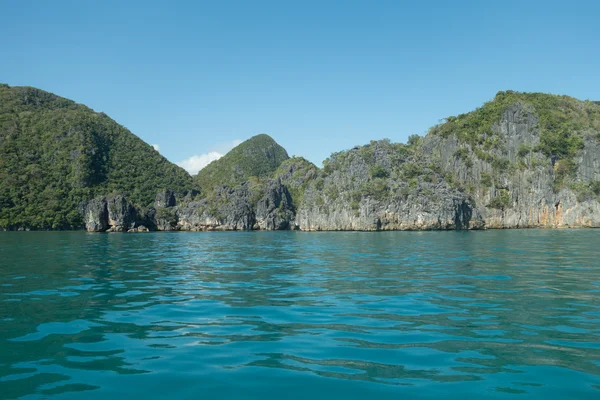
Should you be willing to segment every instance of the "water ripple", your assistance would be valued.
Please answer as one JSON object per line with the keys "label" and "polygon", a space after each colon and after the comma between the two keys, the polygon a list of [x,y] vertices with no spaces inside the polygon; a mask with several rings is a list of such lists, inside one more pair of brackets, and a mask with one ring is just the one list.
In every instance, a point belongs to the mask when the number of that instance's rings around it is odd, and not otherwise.
{"label": "water ripple", "polygon": [[80,233],[0,233],[0,398],[128,398],[141,396],[168,398],[305,398],[309,397],[390,398],[493,398],[598,398],[600,391],[600,255],[595,249],[600,231],[589,230],[531,231],[372,233],[195,233],[120,235],[92,235]]}

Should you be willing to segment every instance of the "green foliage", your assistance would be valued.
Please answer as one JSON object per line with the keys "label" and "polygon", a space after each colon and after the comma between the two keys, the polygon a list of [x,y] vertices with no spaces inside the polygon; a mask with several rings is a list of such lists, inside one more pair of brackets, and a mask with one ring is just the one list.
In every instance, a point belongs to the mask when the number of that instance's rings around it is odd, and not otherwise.
{"label": "green foliage", "polygon": [[370,168],[370,176],[373,178],[387,178],[389,177],[389,173],[385,168],[378,164],[376,164]]}
{"label": "green foliage", "polygon": [[541,152],[548,156],[555,156],[561,159],[571,158],[577,154],[584,146],[583,138],[575,132],[561,127],[554,131],[550,131],[541,136],[539,145],[536,150]]}
{"label": "green foliage", "polygon": [[319,176],[319,169],[312,163],[301,157],[292,157],[282,163],[274,174],[275,178],[281,181],[288,189],[292,198],[292,203],[296,209],[302,204],[305,191],[309,183],[311,182]]}
{"label": "green foliage", "polygon": [[183,193],[193,187],[191,178],[184,170],[168,161],[146,143],[105,115],[71,101],[37,89],[25,87],[9,87],[4,85],[0,87],[0,228],[28,227],[34,229],[59,229],[80,228],[83,224],[81,211],[83,203],[96,196],[116,192],[123,194],[138,207],[150,205],[154,200],[157,189],[167,187],[179,193]]}
{"label": "green foliage", "polygon": [[285,149],[277,144],[271,137],[265,134],[261,134],[251,138],[237,146],[223,157],[211,163],[201,170],[195,178],[195,182],[207,193],[220,185],[235,186],[253,177],[257,177],[263,179],[272,175],[284,161],[288,159],[289,157]]}
{"label": "green foliage", "polygon": [[468,149],[464,147],[459,147],[454,153],[454,157],[458,158],[456,159],[461,159],[465,164],[467,168],[471,168],[473,166],[473,162],[472,160]]}
{"label": "green foliage", "polygon": [[325,188],[324,193],[324,194],[329,198],[335,201],[338,197],[339,193],[335,186],[331,185],[329,185]]}
{"label": "green foliage", "polygon": [[469,153],[467,149],[463,147],[459,147],[454,153],[454,156],[458,159],[466,160],[469,156]]}
{"label": "green foliage", "polygon": [[488,206],[488,207],[497,209],[504,210],[511,207],[511,200],[509,191],[505,189],[500,189],[497,194],[496,197],[492,198]]}
{"label": "green foliage", "polygon": [[407,145],[411,147],[415,147],[421,144],[423,140],[424,139],[420,136],[416,134],[413,134],[408,137]]}
{"label": "green foliage", "polygon": [[323,190],[324,186],[324,179],[322,178],[317,178],[315,182],[315,188],[320,191]]}
{"label": "green foliage", "polygon": [[421,175],[423,174],[423,166],[417,163],[413,162],[407,162],[403,164],[402,165],[401,169],[405,178],[408,179],[416,178]]}
{"label": "green foliage", "polygon": [[329,175],[333,172],[334,168],[332,164],[330,159],[327,159],[323,161],[323,170],[325,174]]}
{"label": "green foliage", "polygon": [[475,155],[481,160],[490,163],[492,162],[494,158],[492,154],[487,151],[480,148],[481,147],[476,147],[474,150]]}
{"label": "green foliage", "polygon": [[492,182],[491,175],[488,173],[482,172],[481,175],[481,184],[486,187],[488,187],[492,186]]}
{"label": "green foliage", "polygon": [[531,153],[532,149],[530,146],[524,144],[520,144],[518,149],[517,156],[521,158],[525,157]]}
{"label": "green foliage", "polygon": [[575,193],[579,202],[596,199],[600,199],[600,181],[592,181],[587,183],[581,182],[576,182],[571,184],[570,187]]}
{"label": "green foliage", "polygon": [[382,200],[386,198],[389,194],[389,188],[388,184],[387,179],[383,178],[376,178],[364,183],[361,187],[360,194],[361,192],[361,197],[370,197],[377,200]]}
{"label": "green foliage", "polygon": [[414,149],[407,145],[399,143],[391,143],[389,139],[384,139],[377,141],[372,141],[367,145],[361,146],[357,146],[350,150],[333,153],[328,159],[323,162],[324,167],[323,172],[329,176],[335,171],[341,171],[353,164],[359,163],[362,165],[366,165],[370,168],[369,172],[382,173],[376,165],[382,161],[376,157],[383,157],[387,159],[390,164],[399,164],[405,160],[413,154]]}
{"label": "green foliage", "polygon": [[503,172],[507,172],[509,168],[510,164],[510,160],[505,158],[494,158],[492,162],[492,168],[496,171],[501,173]]}
{"label": "green foliage", "polygon": [[[560,96],[538,93],[521,93],[512,91],[498,92],[494,99],[472,112],[447,119],[445,123],[436,126],[431,129],[431,134],[447,137],[454,135],[462,142],[467,143],[473,148],[480,146],[487,150],[500,146],[499,132],[493,128],[502,118],[502,114],[513,104],[520,103],[539,119],[540,143],[535,149],[520,148],[518,155],[523,157],[531,151],[538,151],[549,157],[557,159],[572,159],[583,147],[583,136],[587,130],[600,131],[600,104],[589,101],[582,101],[566,96]],[[486,157],[481,153],[475,153],[482,161]]]}
{"label": "green foliage", "polygon": [[176,223],[176,217],[174,212],[172,208],[168,208],[164,207],[162,208],[158,208],[156,211],[156,218],[159,219],[165,220],[170,222],[175,221]]}
{"label": "green foliage", "polygon": [[555,175],[554,178],[553,189],[555,192],[559,192],[565,186],[567,178],[574,176],[577,170],[577,165],[572,159],[568,158],[566,159],[558,160],[554,166],[554,171]]}
{"label": "green foliage", "polygon": [[600,181],[593,181],[589,184],[590,188],[590,189],[594,195],[599,196],[600,196]]}

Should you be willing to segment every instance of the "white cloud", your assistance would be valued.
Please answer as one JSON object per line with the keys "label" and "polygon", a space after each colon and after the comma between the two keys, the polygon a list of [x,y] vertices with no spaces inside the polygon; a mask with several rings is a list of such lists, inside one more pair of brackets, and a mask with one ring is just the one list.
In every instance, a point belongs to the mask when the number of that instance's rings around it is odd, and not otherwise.
{"label": "white cloud", "polygon": [[178,165],[183,168],[187,171],[192,175],[196,174],[203,168],[211,162],[221,158],[223,154],[216,152],[211,152],[199,155],[195,155],[176,163]]}
{"label": "white cloud", "polygon": [[175,164],[183,168],[192,175],[196,174],[208,164],[220,158],[234,147],[242,143],[242,140],[237,139],[228,143],[223,143],[213,146],[214,151],[210,151],[204,154],[194,155]]}
{"label": "white cloud", "polygon": [[157,144],[153,144],[151,145],[154,149],[154,150],[158,151],[156,152],[160,151],[160,146]]}

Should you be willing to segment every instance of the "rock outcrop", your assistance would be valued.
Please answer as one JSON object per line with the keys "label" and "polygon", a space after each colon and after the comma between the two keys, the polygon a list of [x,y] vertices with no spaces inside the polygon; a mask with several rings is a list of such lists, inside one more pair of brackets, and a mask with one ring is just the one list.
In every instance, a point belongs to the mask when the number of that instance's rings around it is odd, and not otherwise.
{"label": "rock outcrop", "polygon": [[412,161],[414,157],[405,146],[393,144],[388,141],[375,141],[368,145],[333,155],[326,164],[323,175],[311,182],[305,193],[296,218],[296,223],[301,230],[362,230],[366,231],[385,230],[477,229],[484,228],[484,223],[470,196],[448,185],[441,174],[434,171],[426,165],[416,164]]}
{"label": "rock outcrop", "polygon": [[169,189],[159,191],[153,206],[138,212],[121,196],[97,198],[89,202],[84,211],[87,229],[91,231],[201,230],[360,230],[369,231],[392,230],[446,230],[450,229],[600,227],[600,105],[561,96],[507,92],[500,92],[494,100],[471,113],[448,118],[446,122],[433,128],[425,137],[411,136],[407,145],[381,140],[333,154],[320,169],[303,158],[288,158],[287,153],[268,136],[259,135],[242,144],[197,177],[202,191],[191,190],[179,197]]}
{"label": "rock outcrop", "polygon": [[295,227],[294,221],[295,215],[295,211],[292,202],[291,196],[287,188],[279,181],[270,180],[266,186],[264,196],[258,202],[256,208],[256,221],[254,227],[263,230],[283,230]]}
{"label": "rock outcrop", "polygon": [[88,232],[126,232],[136,228],[137,214],[136,210],[133,206],[123,195],[118,194],[109,196],[99,197],[92,200],[85,206],[84,213],[85,227]]}
{"label": "rock outcrop", "polygon": [[493,138],[494,144],[487,149],[482,146],[462,142],[457,134],[446,137],[431,135],[425,136],[422,150],[423,156],[440,165],[441,169],[449,172],[454,180],[469,190],[488,228],[521,228],[600,227],[600,205],[598,196],[581,196],[577,189],[583,189],[600,180],[600,150],[597,131],[580,132],[584,140],[580,153],[570,159],[564,156],[543,154],[540,144],[542,133],[538,115],[531,105],[518,101],[506,108],[498,122],[493,125],[491,133],[486,139]]}
{"label": "rock outcrop", "polygon": [[107,198],[108,219],[109,231],[120,232],[125,232],[131,229],[135,228],[136,218],[136,211],[132,204],[122,195],[114,195]]}
{"label": "rock outcrop", "polygon": [[92,200],[85,206],[84,213],[85,227],[88,232],[105,232],[108,228],[108,215],[107,202],[105,197],[100,198],[96,198]]}
{"label": "rock outcrop", "polygon": [[169,189],[165,189],[158,192],[155,200],[154,206],[156,209],[168,207],[174,207],[176,204],[176,200],[175,193]]}

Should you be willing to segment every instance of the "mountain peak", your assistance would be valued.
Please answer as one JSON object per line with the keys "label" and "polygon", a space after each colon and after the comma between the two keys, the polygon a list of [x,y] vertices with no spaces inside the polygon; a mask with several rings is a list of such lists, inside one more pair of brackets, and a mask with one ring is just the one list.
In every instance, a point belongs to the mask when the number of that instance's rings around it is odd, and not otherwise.
{"label": "mountain peak", "polygon": [[272,138],[266,134],[259,134],[241,143],[220,159],[214,161],[201,170],[196,177],[196,181],[204,190],[210,190],[214,187],[224,185],[233,186],[254,177],[261,178],[268,176],[278,169],[281,163],[289,158],[287,151],[282,147]]}

